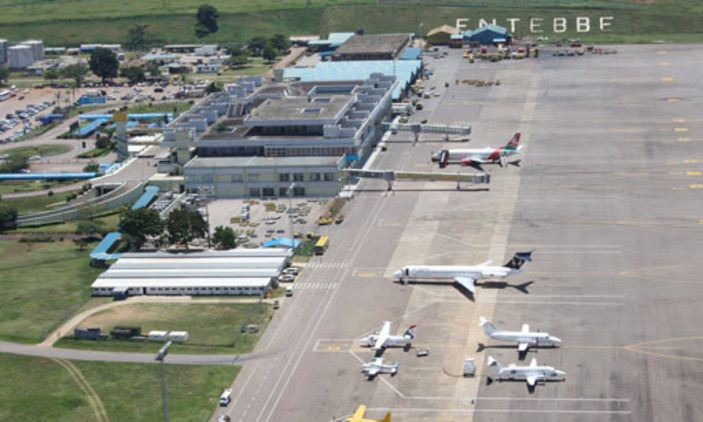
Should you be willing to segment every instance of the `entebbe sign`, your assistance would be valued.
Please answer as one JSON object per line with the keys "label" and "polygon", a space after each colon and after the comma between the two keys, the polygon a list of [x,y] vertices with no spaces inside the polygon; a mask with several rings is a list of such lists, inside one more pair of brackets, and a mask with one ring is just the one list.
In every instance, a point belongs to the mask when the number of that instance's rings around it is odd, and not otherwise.
{"label": "entebbe sign", "polygon": [[527,31],[532,34],[548,33],[551,29],[551,33],[563,33],[569,30],[574,30],[579,33],[588,33],[593,31],[606,32],[612,29],[614,16],[602,16],[597,18],[585,17],[577,17],[570,19],[563,17],[544,18],[532,17],[528,19],[514,18],[508,18],[504,19],[505,23],[496,21],[497,19],[488,20],[481,18],[477,20],[473,20],[468,18],[459,18],[455,21],[457,30],[462,31],[468,29],[471,24],[477,23],[476,27],[483,27],[489,24],[499,25],[507,27],[510,32],[514,33],[519,30],[522,34]]}

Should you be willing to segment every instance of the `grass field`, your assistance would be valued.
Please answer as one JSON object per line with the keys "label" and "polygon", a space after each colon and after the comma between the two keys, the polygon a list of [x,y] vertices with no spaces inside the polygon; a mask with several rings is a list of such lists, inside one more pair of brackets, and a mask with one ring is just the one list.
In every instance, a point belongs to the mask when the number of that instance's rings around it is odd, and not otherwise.
{"label": "grass field", "polygon": [[[274,312],[271,305],[239,304],[210,304],[197,302],[193,304],[134,304],[124,305],[103,311],[84,320],[80,325],[84,327],[99,327],[105,332],[109,332],[115,325],[140,326],[145,334],[152,330],[175,331],[188,331],[190,337],[187,343],[178,345],[171,350],[174,353],[244,353],[251,352]],[[55,346],[59,347],[136,352],[156,352],[163,344],[148,342],[134,342],[118,340],[94,341],[62,339]],[[240,333],[239,328],[248,317],[248,323],[260,325],[259,333]],[[233,339],[237,337],[236,344],[233,348]]]}
{"label": "grass field", "polygon": [[19,147],[5,150],[2,154],[15,155],[23,155],[28,157],[34,155],[39,155],[47,157],[63,154],[71,151],[71,146],[60,144],[42,144],[40,145]]}
{"label": "grass field", "polygon": [[2,181],[0,184],[0,194],[20,192],[25,192],[49,189],[54,189],[68,184],[72,184],[74,182],[64,182],[42,181]]}
{"label": "grass field", "polygon": [[[74,233],[76,232],[78,221],[66,221],[68,222],[45,224],[34,226],[28,226],[6,231],[9,234],[40,234],[44,233],[49,234]],[[120,216],[118,212],[113,214],[104,216],[93,219],[96,221],[102,222],[101,232],[108,232],[118,230],[118,225]]]}
{"label": "grass field", "polygon": [[66,192],[56,193],[50,196],[48,195],[13,198],[4,199],[3,202],[17,208],[19,214],[29,214],[44,211],[52,209],[48,206],[59,203],[64,203],[67,197],[71,194],[78,191],[70,191]]}
{"label": "grass field", "polygon": [[90,286],[102,270],[89,267],[89,259],[87,251],[79,251],[72,241],[49,243],[23,244],[13,241],[0,241],[0,283],[3,293],[0,297],[0,339],[28,343],[40,342],[45,335],[70,316],[80,307],[90,299]]}
{"label": "grass field", "polygon": [[[154,44],[172,42],[177,43],[208,42],[227,43],[241,41],[257,35],[267,36],[275,33],[292,34],[314,34],[363,28],[368,32],[417,32],[419,23],[423,21],[425,31],[442,24],[454,25],[457,18],[469,18],[475,27],[479,18],[496,19],[499,24],[506,25],[505,18],[520,18],[523,24],[531,17],[542,17],[547,24],[555,17],[567,17],[571,23],[575,16],[614,16],[613,30],[606,33],[595,32],[576,34],[573,23],[567,32],[558,35],[564,37],[578,36],[587,41],[606,42],[678,42],[703,40],[703,3],[691,0],[644,1],[628,0],[513,0],[506,2],[491,0],[444,0],[440,2],[421,0],[392,1],[376,0],[264,0],[255,2],[215,0],[211,2],[220,12],[219,31],[202,39],[196,38],[194,32],[194,14],[200,3],[189,0],[166,0],[166,6],[160,1],[140,1],[132,0],[116,3],[105,0],[40,0],[29,5],[11,0],[0,0],[0,33],[11,39],[39,38],[51,45],[74,45],[91,42],[127,42],[127,29],[136,24],[147,24],[146,38]],[[549,28],[543,35],[554,36]]]}
{"label": "grass field", "polygon": [[[58,362],[47,359],[0,354],[0,395],[2,402],[0,409],[0,421],[92,421],[99,420],[91,403],[97,396],[109,420],[113,422],[156,421],[163,419],[160,383],[160,369],[158,365],[93,362]],[[240,367],[230,366],[182,366],[166,365],[170,418],[175,421],[200,421],[207,420],[216,406],[217,398],[224,388],[230,385],[239,372]],[[88,385],[95,393],[88,396],[66,368],[77,374],[83,386]]]}

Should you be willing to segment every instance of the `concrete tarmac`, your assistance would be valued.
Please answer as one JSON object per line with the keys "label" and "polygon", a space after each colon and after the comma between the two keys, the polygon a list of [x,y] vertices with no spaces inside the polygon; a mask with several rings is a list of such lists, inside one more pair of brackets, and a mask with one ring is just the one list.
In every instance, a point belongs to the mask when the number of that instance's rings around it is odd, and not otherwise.
{"label": "concrete tarmac", "polygon": [[[379,417],[391,410],[394,420],[448,421],[489,420],[701,420],[700,371],[702,336],[695,323],[701,316],[701,283],[696,277],[703,268],[698,257],[703,157],[695,147],[702,140],[697,70],[703,54],[699,46],[623,46],[615,56],[552,57],[548,53],[536,60],[468,64],[455,49],[445,59],[425,59],[436,74],[425,84],[441,96],[422,101],[426,107],[411,120],[474,125],[470,144],[437,142],[423,134],[423,143],[393,143],[373,167],[438,172],[429,160],[430,153],[439,149],[503,145],[519,130],[525,147],[521,160],[505,167],[484,165],[492,175],[492,185],[455,187],[452,183],[397,182],[395,192],[386,192],[384,181],[365,182],[345,210],[345,224],[322,229],[331,236],[331,246],[323,258],[315,258],[294,284],[295,295],[283,304],[255,351],[264,357],[248,363],[234,383],[234,402],[213,415],[229,414],[233,421],[322,421],[349,416],[359,404],[369,405],[368,417]],[[523,322],[564,339],[563,348],[531,350],[523,364],[533,358],[567,372],[566,382],[540,384],[531,395],[523,382],[489,382],[490,368],[483,367],[489,353],[504,364],[519,362],[517,350],[488,341],[477,323],[482,314],[501,328],[518,329]],[[537,250],[522,274],[501,282],[480,282],[473,301],[451,284],[423,283],[400,286],[388,277],[404,264],[475,264],[489,259],[502,264],[517,250]],[[359,364],[372,360],[374,354],[354,341],[379,328],[384,320],[393,321],[392,331],[401,333],[411,324],[419,325],[415,346],[430,349],[429,357],[417,357],[414,350],[388,349],[384,354],[386,362],[401,361],[397,376],[380,375],[370,382],[359,371]],[[480,370],[475,378],[461,378],[462,360],[475,357]],[[501,86],[480,87],[459,83],[462,79],[501,80]],[[449,167],[445,171],[476,171],[466,167]]]}

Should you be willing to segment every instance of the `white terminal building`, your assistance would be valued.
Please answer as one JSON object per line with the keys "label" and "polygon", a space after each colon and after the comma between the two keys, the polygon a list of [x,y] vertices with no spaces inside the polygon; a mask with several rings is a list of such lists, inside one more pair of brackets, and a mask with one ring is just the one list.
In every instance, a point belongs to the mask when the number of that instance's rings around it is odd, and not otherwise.
{"label": "white terminal building", "polygon": [[95,281],[92,286],[92,296],[111,296],[122,297],[144,295],[261,295],[269,290],[284,268],[288,265],[293,254],[291,250],[273,249],[251,249],[181,253],[168,253],[164,252],[152,253],[126,253]]}

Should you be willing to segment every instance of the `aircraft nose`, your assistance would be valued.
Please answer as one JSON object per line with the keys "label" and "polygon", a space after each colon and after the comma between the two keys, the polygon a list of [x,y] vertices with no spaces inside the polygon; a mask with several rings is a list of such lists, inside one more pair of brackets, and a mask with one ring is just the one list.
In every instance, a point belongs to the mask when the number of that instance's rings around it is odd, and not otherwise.
{"label": "aircraft nose", "polygon": [[556,345],[561,346],[562,344],[562,340],[560,338],[556,337],[552,337],[552,343]]}
{"label": "aircraft nose", "polygon": [[401,270],[399,270],[393,273],[393,277],[398,279],[402,277],[403,273],[403,271]]}

